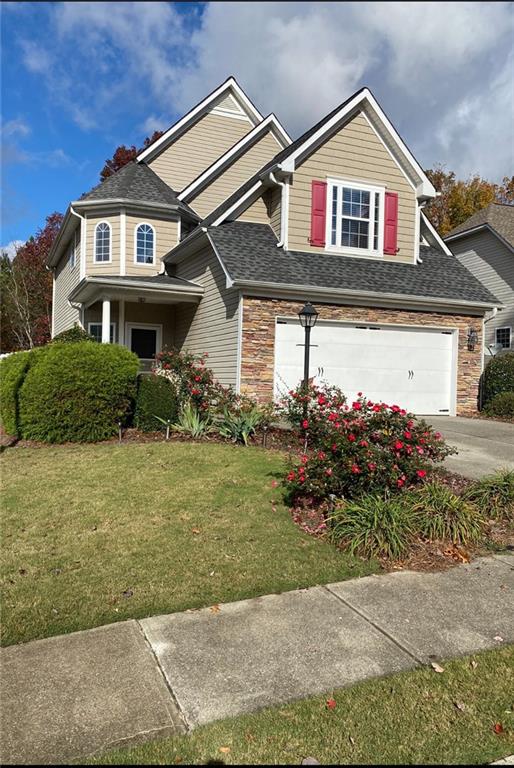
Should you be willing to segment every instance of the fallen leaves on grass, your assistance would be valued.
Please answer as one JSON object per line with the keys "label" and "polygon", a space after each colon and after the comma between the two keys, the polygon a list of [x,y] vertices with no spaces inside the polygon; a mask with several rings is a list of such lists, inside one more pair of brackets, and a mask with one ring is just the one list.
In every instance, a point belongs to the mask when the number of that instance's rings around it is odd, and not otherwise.
{"label": "fallen leaves on grass", "polygon": [[210,607],[210,611],[213,613],[217,613],[220,612],[220,608],[219,604],[216,604]]}
{"label": "fallen leaves on grass", "polygon": [[230,753],[231,749],[231,748],[227,746],[224,746],[219,748],[219,752],[225,754],[226,754]]}
{"label": "fallen leaves on grass", "polygon": [[498,735],[503,733],[504,732],[503,725],[499,722],[498,722],[494,724],[493,729],[494,733],[498,734]]}
{"label": "fallen leaves on grass", "polygon": [[438,673],[442,673],[444,672],[444,668],[435,662],[431,662],[431,666],[434,671]]}
{"label": "fallen leaves on grass", "polygon": [[201,532],[201,530],[197,528],[192,528],[192,533],[195,535],[199,535]]}
{"label": "fallen leaves on grass", "polygon": [[466,709],[465,705],[461,702],[457,701],[455,701],[453,702],[456,709],[461,712],[464,712]]}
{"label": "fallen leaves on grass", "polygon": [[329,710],[333,710],[335,709],[337,705],[336,701],[332,698],[331,698],[326,701],[326,705]]}

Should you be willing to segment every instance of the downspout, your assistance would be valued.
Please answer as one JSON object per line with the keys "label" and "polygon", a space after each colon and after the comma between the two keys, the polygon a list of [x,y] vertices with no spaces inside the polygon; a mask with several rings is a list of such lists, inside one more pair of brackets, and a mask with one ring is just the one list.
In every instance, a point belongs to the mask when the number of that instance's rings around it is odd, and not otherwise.
{"label": "downspout", "polygon": [[281,215],[280,238],[275,247],[284,247],[286,239],[286,230],[287,216],[285,215],[286,207],[285,203],[287,191],[286,190],[286,182],[282,181],[282,182],[277,179],[272,171],[269,172],[269,180],[273,183],[281,187]]}

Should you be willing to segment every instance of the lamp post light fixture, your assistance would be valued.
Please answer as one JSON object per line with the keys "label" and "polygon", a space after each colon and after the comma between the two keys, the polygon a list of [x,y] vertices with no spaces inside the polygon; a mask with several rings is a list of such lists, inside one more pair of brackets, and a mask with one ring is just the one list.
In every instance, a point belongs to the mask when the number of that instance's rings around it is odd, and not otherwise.
{"label": "lamp post light fixture", "polygon": [[474,351],[475,346],[478,342],[478,333],[474,327],[471,327],[468,329],[467,340],[468,351]]}
{"label": "lamp post light fixture", "polygon": [[303,387],[307,392],[309,377],[310,340],[310,334],[311,330],[315,325],[319,314],[310,302],[307,302],[303,308],[298,314],[301,325],[305,331],[304,362],[304,368]]}

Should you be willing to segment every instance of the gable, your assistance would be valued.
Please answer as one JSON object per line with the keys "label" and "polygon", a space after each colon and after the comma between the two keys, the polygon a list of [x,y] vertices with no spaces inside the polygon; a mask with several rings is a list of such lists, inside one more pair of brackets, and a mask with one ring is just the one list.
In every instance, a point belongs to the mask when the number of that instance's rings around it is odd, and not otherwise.
{"label": "gable", "polygon": [[398,253],[394,256],[384,255],[384,259],[413,263],[416,253],[417,223],[418,209],[415,189],[362,112],[358,112],[351,120],[329,137],[309,155],[298,164],[292,178],[289,195],[288,248],[294,250],[320,252],[320,248],[310,245],[311,185],[313,180],[325,181],[331,179],[374,184],[382,186],[388,191],[398,193]]}
{"label": "gable", "polygon": [[272,132],[268,131],[241,156],[195,196],[188,198],[188,202],[202,218],[219,206],[225,200],[229,197],[274,156],[282,147]]}
{"label": "gable", "polygon": [[158,155],[148,161],[149,167],[166,183],[176,191],[182,190],[203,171],[220,157],[253,128],[252,124],[246,120],[234,119],[230,117],[212,112],[201,117],[198,121]]}

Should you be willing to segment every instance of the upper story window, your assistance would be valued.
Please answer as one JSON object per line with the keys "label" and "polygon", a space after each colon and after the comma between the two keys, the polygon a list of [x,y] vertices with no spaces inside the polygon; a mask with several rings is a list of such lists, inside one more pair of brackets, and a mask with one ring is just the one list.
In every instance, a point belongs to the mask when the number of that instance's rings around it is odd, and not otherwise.
{"label": "upper story window", "polygon": [[149,224],[145,223],[141,223],[136,227],[135,236],[135,262],[139,264],[154,264],[155,260],[155,232],[153,227]]}
{"label": "upper story window", "polygon": [[111,262],[111,225],[107,222],[99,222],[95,229],[95,245],[94,262]]}
{"label": "upper story window", "polygon": [[511,327],[502,327],[496,329],[496,343],[505,349],[510,349],[511,345]]}
{"label": "upper story window", "polygon": [[70,248],[68,260],[68,265],[70,270],[74,268],[76,263],[76,257],[75,250],[74,246],[71,246]]}
{"label": "upper story window", "polygon": [[329,248],[349,253],[355,253],[365,255],[382,255],[384,251],[384,188],[352,182],[329,180],[327,186],[327,224],[326,242]]}

